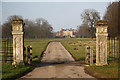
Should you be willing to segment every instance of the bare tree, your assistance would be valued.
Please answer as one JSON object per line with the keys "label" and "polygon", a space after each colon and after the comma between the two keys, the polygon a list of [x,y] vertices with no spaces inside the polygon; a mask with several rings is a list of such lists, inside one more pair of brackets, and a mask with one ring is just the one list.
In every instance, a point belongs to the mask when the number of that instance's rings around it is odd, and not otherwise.
{"label": "bare tree", "polygon": [[94,26],[97,21],[100,20],[99,12],[98,12],[94,9],[85,9],[83,13],[81,15],[83,22],[83,23],[87,23],[90,28],[89,29],[91,36],[91,37],[95,37],[95,27]]}
{"label": "bare tree", "polygon": [[104,21],[105,19],[108,23],[108,30],[109,36],[113,37],[118,36],[119,33],[120,35],[119,31],[120,33],[120,1],[118,2],[116,2],[110,3],[108,7],[107,6],[107,10],[104,16]]}
{"label": "bare tree", "polygon": [[52,32],[53,28],[52,27],[48,22],[48,21],[42,18],[37,18],[39,19],[36,19],[37,28],[41,30],[39,31],[40,35],[39,33],[40,37],[45,38],[53,37],[52,36]]}
{"label": "bare tree", "polygon": [[77,37],[86,38],[91,37],[89,30],[89,26],[86,24],[81,24],[83,25],[79,26],[78,27]]}
{"label": "bare tree", "polygon": [[24,29],[25,34],[24,35],[25,38],[36,38],[34,37],[38,35],[36,33],[37,31],[37,30],[33,21],[26,19],[24,21],[25,24]]}
{"label": "bare tree", "polygon": [[19,18],[23,19],[22,16],[18,15],[14,15],[10,16],[7,18],[8,22],[12,22],[14,19]]}
{"label": "bare tree", "polygon": [[15,19],[16,18],[23,18],[21,16],[13,15],[14,16],[9,16],[7,22],[2,25],[2,37],[7,37],[5,38],[12,37],[12,30],[11,21]]}

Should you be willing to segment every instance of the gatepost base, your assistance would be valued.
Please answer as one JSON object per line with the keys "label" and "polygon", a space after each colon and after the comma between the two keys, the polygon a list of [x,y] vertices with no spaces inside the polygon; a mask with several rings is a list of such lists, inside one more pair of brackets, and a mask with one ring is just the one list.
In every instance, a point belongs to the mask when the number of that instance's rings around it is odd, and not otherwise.
{"label": "gatepost base", "polygon": [[25,63],[23,62],[18,62],[20,63],[14,62],[11,64],[14,65],[16,67],[18,65],[25,65]]}
{"label": "gatepost base", "polygon": [[100,66],[109,65],[107,63],[105,64],[97,64],[96,62],[96,66]]}

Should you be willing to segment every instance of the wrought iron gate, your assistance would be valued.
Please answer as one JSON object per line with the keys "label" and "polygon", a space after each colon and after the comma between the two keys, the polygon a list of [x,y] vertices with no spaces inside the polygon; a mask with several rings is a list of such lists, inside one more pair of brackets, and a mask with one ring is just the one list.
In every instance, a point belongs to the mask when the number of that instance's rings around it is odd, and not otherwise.
{"label": "wrought iron gate", "polygon": [[1,44],[2,43],[0,54],[2,54],[2,62],[4,63],[5,61],[5,63],[9,61],[9,62],[13,61],[13,49],[12,38],[2,38]]}
{"label": "wrought iron gate", "polygon": [[108,41],[108,61],[118,61],[120,58],[120,39],[116,38],[110,38],[109,36]]}

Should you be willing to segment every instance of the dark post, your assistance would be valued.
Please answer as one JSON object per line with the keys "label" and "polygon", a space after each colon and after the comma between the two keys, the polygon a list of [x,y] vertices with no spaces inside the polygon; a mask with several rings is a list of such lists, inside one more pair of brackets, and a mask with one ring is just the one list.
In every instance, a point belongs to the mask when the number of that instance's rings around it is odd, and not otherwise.
{"label": "dark post", "polygon": [[[119,50],[118,53],[119,51],[118,56],[118,71],[120,71],[120,64],[119,66],[120,62],[120,37],[119,39],[118,42],[119,40],[118,46],[119,44],[119,48],[118,48]],[[120,78],[120,74],[118,74],[118,78]]]}
{"label": "dark post", "polygon": [[[24,45],[24,33],[23,36],[23,62],[26,63],[26,56],[25,51],[26,53],[26,47]],[[23,33],[24,31],[24,27],[25,23],[23,23]]]}
{"label": "dark post", "polygon": [[119,41],[119,59],[118,57],[119,60],[119,64],[120,62],[120,38]]}
{"label": "dark post", "polygon": [[26,48],[24,46],[23,50],[24,48],[23,52],[24,50],[23,55],[23,62],[26,63],[26,56],[25,51],[26,53]]}
{"label": "dark post", "polygon": [[32,46],[30,46],[30,62],[32,62]]}
{"label": "dark post", "polygon": [[32,60],[32,46],[28,46],[27,49],[27,60],[28,64],[30,64]]}
{"label": "dark post", "polygon": [[30,64],[30,46],[28,46],[27,49],[27,63]]}
{"label": "dark post", "polygon": [[88,63],[89,61],[89,55],[90,55],[89,51],[90,47],[86,46],[86,55],[85,62]]}
{"label": "dark post", "polygon": [[109,60],[110,58],[110,35],[109,37]]}

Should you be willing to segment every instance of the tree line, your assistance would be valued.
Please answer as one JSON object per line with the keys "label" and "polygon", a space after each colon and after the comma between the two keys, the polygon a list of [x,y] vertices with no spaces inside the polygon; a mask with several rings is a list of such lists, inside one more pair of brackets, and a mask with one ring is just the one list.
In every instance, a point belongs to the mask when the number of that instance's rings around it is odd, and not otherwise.
{"label": "tree line", "polygon": [[[24,38],[50,38],[54,37],[53,27],[50,25],[48,21],[42,18],[38,18],[34,21],[26,19],[23,20],[25,24],[24,27]],[[5,38],[12,37],[12,29],[11,22],[16,18],[21,18],[22,20],[22,16],[16,15],[12,15],[14,16],[9,16],[7,21],[2,25],[2,37]]]}
{"label": "tree line", "polygon": [[105,19],[108,23],[108,30],[109,36],[114,37],[120,37],[120,1],[116,2],[110,3],[108,7],[107,6],[107,10],[104,16],[104,21]]}
{"label": "tree line", "polygon": [[[95,33],[96,31],[95,26],[96,22],[100,20],[100,17],[99,12],[94,9],[85,9],[81,15],[81,20],[82,18],[83,24],[79,26],[78,27],[78,32],[76,36],[79,37],[86,37],[90,38],[91,36],[91,38],[95,37]],[[110,37],[120,37],[120,1],[116,2],[109,3],[108,7],[105,9],[107,9],[103,18],[104,20],[108,22],[108,33]]]}

